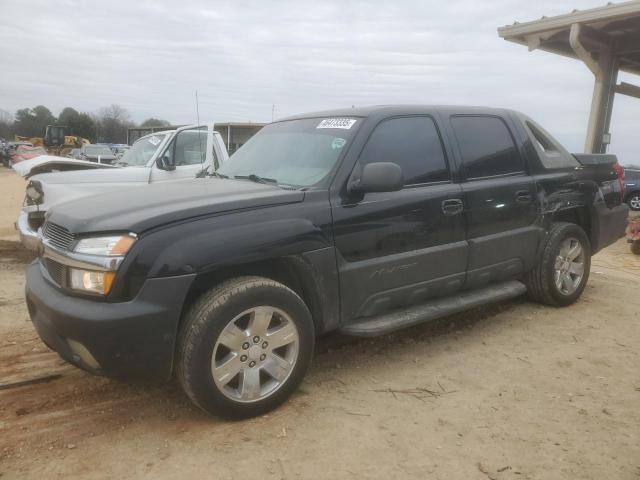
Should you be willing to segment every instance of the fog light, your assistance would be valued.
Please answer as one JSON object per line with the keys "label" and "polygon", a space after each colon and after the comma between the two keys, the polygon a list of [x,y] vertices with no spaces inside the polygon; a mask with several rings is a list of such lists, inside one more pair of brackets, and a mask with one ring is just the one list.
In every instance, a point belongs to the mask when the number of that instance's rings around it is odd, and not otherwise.
{"label": "fog light", "polygon": [[100,365],[86,347],[82,344],[76,341],[70,339],[66,339],[68,344],[74,354],[74,358],[77,355],[83,363],[92,369],[96,370],[100,368]]}
{"label": "fog light", "polygon": [[107,295],[111,289],[116,273],[112,272],[93,271],[70,268],[69,271],[69,285],[71,289],[93,293]]}

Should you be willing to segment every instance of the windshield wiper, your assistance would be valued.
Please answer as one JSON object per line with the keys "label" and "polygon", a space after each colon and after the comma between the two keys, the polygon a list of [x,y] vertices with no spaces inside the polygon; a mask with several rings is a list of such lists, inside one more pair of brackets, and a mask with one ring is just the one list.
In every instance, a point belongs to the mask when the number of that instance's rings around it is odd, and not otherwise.
{"label": "windshield wiper", "polygon": [[207,173],[207,175],[211,177],[215,177],[225,179],[229,178],[228,176],[220,173],[216,171],[212,171],[211,173]]}
{"label": "windshield wiper", "polygon": [[255,174],[251,174],[247,175],[236,175],[232,178],[241,179],[247,179],[251,181],[256,183],[269,184],[273,184],[278,185],[278,181],[276,179],[261,177]]}

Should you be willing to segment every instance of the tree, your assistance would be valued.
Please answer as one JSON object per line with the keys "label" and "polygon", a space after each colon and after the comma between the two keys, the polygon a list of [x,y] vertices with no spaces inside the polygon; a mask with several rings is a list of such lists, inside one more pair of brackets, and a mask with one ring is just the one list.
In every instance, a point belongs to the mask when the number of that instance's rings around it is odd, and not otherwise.
{"label": "tree", "polygon": [[96,118],[97,130],[97,141],[108,143],[126,143],[127,137],[127,129],[133,127],[134,123],[130,119],[128,111],[123,107],[113,103],[111,106],[100,109]]}
{"label": "tree", "polygon": [[69,129],[68,135],[76,135],[93,141],[96,136],[96,126],[94,120],[86,113],[81,113],[70,107],[66,107],[60,114],[58,118],[58,124],[70,127]]}
{"label": "tree", "polygon": [[140,127],[168,127],[172,125],[169,121],[152,117],[143,121],[140,125]]}
{"label": "tree", "polygon": [[2,139],[9,140],[13,140],[13,123],[4,120],[0,120],[0,138]]}
{"label": "tree", "polygon": [[96,137],[96,125],[93,119],[89,114],[85,113],[79,113],[77,121],[75,128],[75,134],[79,136],[90,140],[91,141],[95,141]]}
{"label": "tree", "polygon": [[71,107],[65,107],[61,112],[58,117],[58,123],[61,125],[66,125],[70,126],[76,123],[78,119],[79,115],[78,111]]}
{"label": "tree", "polygon": [[44,134],[46,126],[52,124],[56,124],[56,119],[48,108],[42,105],[39,105],[33,108],[26,108],[18,110],[15,115],[14,130],[16,134],[31,137],[42,137]]}

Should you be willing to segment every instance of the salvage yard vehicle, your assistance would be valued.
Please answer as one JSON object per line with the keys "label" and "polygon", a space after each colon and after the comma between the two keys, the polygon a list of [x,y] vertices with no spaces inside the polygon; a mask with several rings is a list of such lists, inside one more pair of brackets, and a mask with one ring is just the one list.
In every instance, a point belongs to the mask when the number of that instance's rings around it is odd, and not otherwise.
{"label": "salvage yard vehicle", "polygon": [[71,149],[67,155],[66,155],[68,158],[79,159],[81,150],[80,148],[73,148],[75,149]]}
{"label": "salvage yard vehicle", "polygon": [[627,227],[626,234],[627,241],[630,245],[631,251],[633,254],[640,255],[640,217],[629,218],[629,222]]}
{"label": "salvage yard vehicle", "polygon": [[4,142],[0,151],[0,154],[3,165],[7,168],[11,167],[12,163],[11,159],[15,152],[18,147],[23,146],[33,147],[32,143],[26,142],[19,142],[12,141],[8,142]]}
{"label": "salvage yard vehicle", "polygon": [[339,110],[296,116],[267,125],[234,154],[212,177],[111,192],[56,206],[47,215],[40,246],[41,256],[27,270],[26,299],[30,316],[43,342],[71,363],[95,374],[166,381],[175,373],[187,395],[204,411],[231,417],[249,417],[269,411],[286,400],[301,381],[311,361],[316,336],[332,331],[358,336],[381,335],[466,309],[528,293],[533,300],[557,307],[570,305],[581,296],[589,276],[591,256],[624,235],[628,210],[614,155],[571,155],[533,120],[510,110],[467,107],[390,106]]}
{"label": "salvage yard vehicle", "polygon": [[78,157],[79,159],[91,161],[99,163],[107,163],[112,164],[116,159],[116,157],[108,146],[104,145],[86,144],[80,148],[80,151]]}
{"label": "salvage yard vehicle", "polygon": [[640,170],[635,168],[625,168],[624,170],[626,187],[625,185],[626,201],[632,211],[640,211]]}
{"label": "salvage yard vehicle", "polygon": [[79,148],[84,144],[89,144],[90,141],[82,137],[73,134],[73,129],[68,126],[60,125],[47,125],[45,129],[43,137],[28,137],[15,135],[15,139],[19,141],[26,141],[31,143],[35,146],[45,147],[47,155],[64,156],[73,148]]}
{"label": "salvage yard vehicle", "polygon": [[30,179],[27,185],[23,207],[16,222],[16,228],[19,232],[22,244],[28,249],[35,250],[38,244],[38,230],[42,225],[45,214],[50,207],[61,202],[69,201],[101,192],[120,189],[126,186],[137,186],[194,177],[209,168],[217,168],[229,158],[220,134],[213,130],[213,125],[188,126],[172,131],[157,132],[141,138],[113,165],[58,157],[41,157],[41,162],[33,161],[15,169],[19,174]]}
{"label": "salvage yard vehicle", "polygon": [[18,145],[12,152],[10,156],[10,162],[12,165],[17,164],[26,160],[32,159],[43,155],[47,155],[47,150],[40,146]]}

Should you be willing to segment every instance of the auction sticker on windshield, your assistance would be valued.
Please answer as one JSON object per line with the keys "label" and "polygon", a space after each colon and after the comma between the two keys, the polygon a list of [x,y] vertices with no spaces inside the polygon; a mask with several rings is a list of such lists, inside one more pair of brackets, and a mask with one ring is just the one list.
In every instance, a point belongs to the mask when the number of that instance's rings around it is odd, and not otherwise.
{"label": "auction sticker on windshield", "polygon": [[148,140],[152,145],[157,146],[161,141],[161,139],[155,136],[153,136],[148,139]]}
{"label": "auction sticker on windshield", "polygon": [[357,119],[345,118],[327,118],[329,119],[324,119],[320,122],[316,128],[319,129],[329,128],[334,129],[349,129],[356,123]]}

